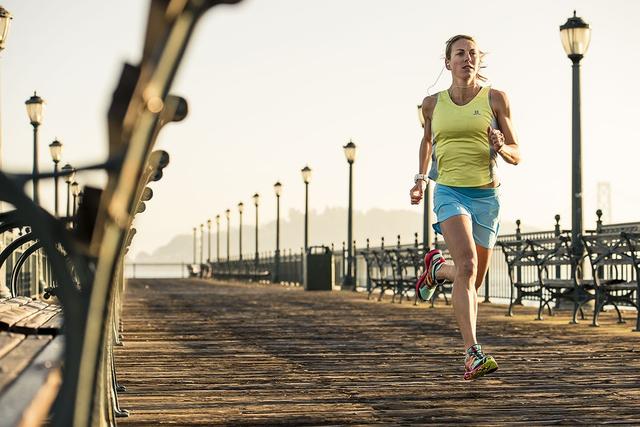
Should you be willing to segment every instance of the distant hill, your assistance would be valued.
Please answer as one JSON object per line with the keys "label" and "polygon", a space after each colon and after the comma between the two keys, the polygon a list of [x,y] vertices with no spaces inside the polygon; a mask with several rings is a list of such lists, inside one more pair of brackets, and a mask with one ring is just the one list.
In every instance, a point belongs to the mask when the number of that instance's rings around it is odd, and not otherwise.
{"label": "distant hill", "polygon": [[[412,210],[394,210],[372,209],[365,212],[358,211],[353,214],[354,236],[358,247],[364,247],[368,237],[372,246],[379,246],[382,237],[386,244],[397,244],[398,234],[402,244],[414,242],[416,231],[420,241],[422,237],[422,213]],[[309,237],[310,245],[325,245],[329,246],[333,243],[336,249],[341,247],[347,236],[347,208],[327,208],[322,213],[310,212],[309,223]],[[193,238],[191,234],[176,235],[165,245],[150,253],[141,252],[135,255],[135,262],[191,262],[193,258]],[[281,220],[281,250],[300,251],[303,246],[304,220],[304,212],[291,209],[287,220]],[[275,220],[261,225],[259,231],[259,245],[261,254],[267,251],[273,252],[275,245]],[[243,227],[243,256],[254,257],[255,228],[250,224]],[[231,228],[230,251],[231,258],[238,256],[238,228]],[[503,220],[500,230],[501,235],[515,233],[515,223]],[[226,231],[220,231],[220,256],[226,259]],[[211,237],[212,244],[211,253],[215,258],[216,248],[216,237],[214,233]],[[207,238],[205,233],[204,257],[207,257]],[[525,231],[538,231],[529,226]]]}

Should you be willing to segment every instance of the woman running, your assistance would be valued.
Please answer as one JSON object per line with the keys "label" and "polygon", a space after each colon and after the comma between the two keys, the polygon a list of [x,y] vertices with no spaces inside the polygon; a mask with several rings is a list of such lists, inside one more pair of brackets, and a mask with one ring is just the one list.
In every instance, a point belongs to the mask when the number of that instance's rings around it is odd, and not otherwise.
{"label": "woman running", "polygon": [[[424,133],[419,152],[419,172],[415,177],[415,184],[410,193],[412,204],[419,204],[423,196],[423,183],[430,179],[436,182],[434,193],[434,210],[438,221],[432,228],[443,235],[453,263],[446,262],[441,251],[436,249],[429,251],[425,257],[425,271],[416,284],[416,292],[425,301],[432,297],[437,284],[445,280],[453,282],[452,300],[455,316],[463,338],[465,351],[464,380],[477,378],[496,370],[498,366],[494,358],[485,354],[476,339],[477,303],[477,291],[484,279],[498,232],[500,203],[498,188],[500,184],[495,170],[497,155],[514,166],[520,162],[519,148],[511,120],[509,102],[505,93],[479,83],[487,80],[479,73],[483,55],[472,36],[457,35],[446,41],[445,66],[451,72],[452,83],[449,89],[425,98],[422,104],[422,113],[425,120]],[[426,175],[431,158],[433,162],[428,176]]]}

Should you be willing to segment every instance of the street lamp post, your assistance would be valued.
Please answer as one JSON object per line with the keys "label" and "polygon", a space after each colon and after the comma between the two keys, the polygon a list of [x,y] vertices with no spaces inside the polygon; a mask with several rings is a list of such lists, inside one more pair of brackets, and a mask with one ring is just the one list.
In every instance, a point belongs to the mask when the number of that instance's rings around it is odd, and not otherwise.
{"label": "street lamp post", "polygon": [[33,161],[33,199],[35,204],[39,206],[38,181],[38,153],[37,149],[38,141],[38,131],[39,127],[42,122],[44,100],[40,97],[34,91],[34,95],[25,102],[30,122],[33,127],[33,154],[34,152]]}
{"label": "street lamp post", "polygon": [[304,231],[304,252],[306,255],[308,248],[308,190],[309,184],[311,177],[312,171],[307,164],[301,171],[302,176],[305,187],[305,208]]}
{"label": "street lamp post", "polygon": [[226,236],[227,250],[227,263],[231,262],[230,261],[230,209],[226,209],[225,213],[227,221],[227,232]]}
{"label": "street lamp post", "polygon": [[215,218],[216,222],[216,259],[219,264],[220,261],[220,216],[218,213]]}
{"label": "street lamp post", "polygon": [[[12,18],[12,15],[7,10],[0,6],[0,53],[5,47],[6,43]],[[1,116],[0,119],[0,167],[1,169],[3,164],[2,147],[2,135]],[[2,202],[0,202],[0,212],[2,209]]]}
{"label": "street lamp post", "polygon": [[207,220],[208,248],[208,253],[207,262],[210,263],[211,261],[211,226],[212,222],[211,219],[209,219]]}
{"label": "street lamp post", "polygon": [[[7,10],[0,6],[0,52],[4,50],[9,31],[12,16]],[[3,152],[2,131],[1,108],[0,110],[0,169],[3,169]],[[4,285],[0,285],[0,294],[6,293],[9,294],[8,288]],[[4,234],[0,239],[0,248],[4,250],[5,240]],[[0,213],[4,212],[4,203],[0,200]],[[0,268],[0,274],[5,274],[5,268]]]}
{"label": "street lamp post", "polygon": [[59,218],[59,203],[58,180],[58,164],[61,159],[62,150],[63,146],[61,142],[55,139],[49,146],[52,159],[54,163],[54,208],[55,216]]}
{"label": "street lamp post", "polygon": [[276,203],[277,207],[276,212],[276,239],[275,262],[273,280],[274,283],[279,283],[280,257],[280,198],[282,191],[282,185],[279,181],[274,184],[274,189],[276,197]]}
{"label": "street lamp post", "polygon": [[580,238],[583,229],[582,196],[581,141],[581,116],[580,93],[580,62],[587,50],[590,42],[591,31],[588,24],[578,17],[574,10],[574,15],[568,19],[566,23],[560,27],[560,34],[563,47],[567,55],[572,62],[572,192],[571,196],[572,204],[572,247],[576,256],[580,257],[584,251]]}
{"label": "street lamp post", "polygon": [[196,263],[196,231],[197,231],[196,227],[193,227],[193,265],[197,264]]}
{"label": "street lamp post", "polygon": [[203,257],[204,237],[204,224],[201,223],[200,226],[200,265],[202,266],[204,260]]}
{"label": "street lamp post", "polygon": [[[431,215],[430,202],[431,201],[429,180],[426,180],[423,193],[423,231],[422,235],[423,241],[423,247],[427,250],[432,241]],[[424,116],[422,110],[422,105],[418,105],[417,108],[418,116],[421,127],[424,128],[425,124]]]}
{"label": "street lamp post", "polygon": [[242,202],[238,202],[239,220],[239,260],[242,261],[242,230],[243,224],[242,220],[244,205]]}
{"label": "street lamp post", "polygon": [[71,194],[70,187],[72,182],[74,182],[75,174],[73,167],[69,164],[67,164],[62,167],[62,171],[65,175],[65,181],[67,185],[67,192],[66,215],[67,219],[70,215],[71,207],[70,209]]}
{"label": "street lamp post", "polygon": [[74,181],[71,185],[71,190],[73,197],[73,209],[72,214],[73,212],[73,216],[75,219],[77,208],[77,200],[80,193],[80,187],[78,183],[79,182]]}
{"label": "street lamp post", "polygon": [[260,194],[256,193],[252,196],[255,207],[255,260],[256,266],[257,266],[259,262],[258,241],[258,230],[259,226],[258,217],[259,195]]}
{"label": "street lamp post", "polygon": [[347,240],[348,244],[347,261],[347,273],[344,279],[343,288],[353,290],[356,288],[352,273],[353,271],[353,246],[351,243],[353,240],[352,236],[353,232],[353,165],[355,160],[356,146],[351,140],[343,147],[346,159],[349,165],[349,181],[348,204],[348,233]]}

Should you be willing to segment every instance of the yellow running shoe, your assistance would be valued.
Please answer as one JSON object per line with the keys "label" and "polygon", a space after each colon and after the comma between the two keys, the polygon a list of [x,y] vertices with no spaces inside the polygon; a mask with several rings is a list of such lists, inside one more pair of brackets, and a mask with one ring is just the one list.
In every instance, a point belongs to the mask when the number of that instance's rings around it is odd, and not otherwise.
{"label": "yellow running shoe", "polygon": [[464,380],[473,380],[498,370],[498,366],[495,360],[492,356],[488,356],[483,353],[480,344],[475,344],[466,350],[465,359],[465,365]]}

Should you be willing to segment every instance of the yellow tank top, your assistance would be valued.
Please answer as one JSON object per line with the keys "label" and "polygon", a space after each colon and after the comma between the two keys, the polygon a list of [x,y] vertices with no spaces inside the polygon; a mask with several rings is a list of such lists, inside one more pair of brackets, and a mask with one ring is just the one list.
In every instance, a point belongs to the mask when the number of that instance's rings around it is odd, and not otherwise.
{"label": "yellow tank top", "polygon": [[462,106],[455,104],[451,99],[447,90],[438,93],[437,101],[433,112],[431,125],[433,148],[432,158],[433,162],[429,177],[439,183],[450,186],[465,187],[476,187],[485,185],[494,181],[497,154],[489,143],[487,135],[487,126],[498,127],[489,100],[490,86],[482,88],[470,102]]}

